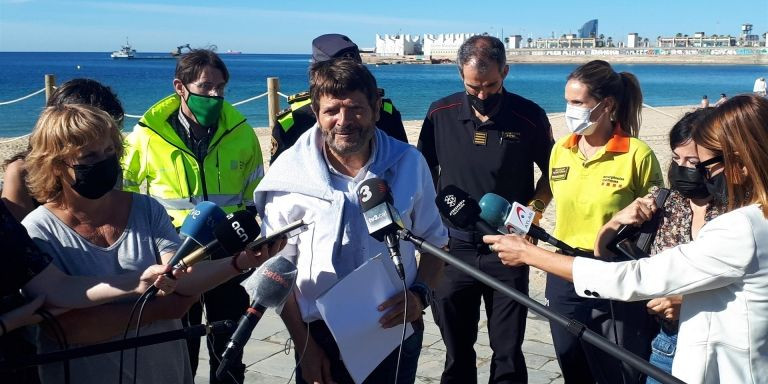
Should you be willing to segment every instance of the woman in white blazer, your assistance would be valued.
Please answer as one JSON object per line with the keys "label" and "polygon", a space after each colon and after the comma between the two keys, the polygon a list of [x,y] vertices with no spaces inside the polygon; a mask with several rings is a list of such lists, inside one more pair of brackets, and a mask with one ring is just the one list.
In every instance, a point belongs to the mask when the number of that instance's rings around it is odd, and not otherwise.
{"label": "woman in white blazer", "polygon": [[[608,262],[586,258],[575,258],[550,252],[529,243],[522,237],[513,235],[485,236],[485,240],[507,265],[530,265],[573,281],[578,294],[587,297],[632,301],[677,294],[685,295],[681,311],[677,353],[672,368],[673,375],[688,383],[768,383],[768,218],[768,100],[751,95],[733,97],[716,109],[702,125],[694,130],[693,136],[701,163],[697,167],[707,180],[707,187],[712,195],[728,202],[728,212],[707,223],[693,242],[669,249],[653,257],[627,262]],[[652,197],[638,199],[615,216],[603,229],[624,224],[636,225],[650,218],[656,208]]]}

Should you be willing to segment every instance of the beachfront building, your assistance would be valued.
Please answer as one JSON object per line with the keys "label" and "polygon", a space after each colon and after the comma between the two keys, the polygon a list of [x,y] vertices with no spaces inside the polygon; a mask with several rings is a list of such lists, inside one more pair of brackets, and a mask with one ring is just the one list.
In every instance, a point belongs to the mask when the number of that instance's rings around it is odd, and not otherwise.
{"label": "beachfront building", "polygon": [[760,39],[759,35],[752,34],[752,30],[753,26],[747,23],[748,24],[742,24],[741,29],[741,36],[740,34],[738,45],[741,46],[757,47],[763,45],[760,43]]}
{"label": "beachfront building", "polygon": [[522,39],[522,35],[511,35],[504,39],[506,49],[517,49],[521,48]]}
{"label": "beachfront building", "polygon": [[575,34],[564,34],[559,38],[540,38],[535,40],[534,47],[540,49],[565,48],[595,48],[604,46],[602,39],[598,37],[594,37],[583,38],[579,37]]}
{"label": "beachfront building", "polygon": [[386,34],[382,36],[383,35],[376,34],[375,41],[375,53],[379,56],[394,56],[417,55],[422,54],[422,44],[420,36],[416,35],[405,35],[401,34],[391,35]]}
{"label": "beachfront building", "polygon": [[455,59],[458,53],[458,50],[462,43],[470,37],[479,34],[477,33],[448,33],[446,34],[440,34],[436,35],[432,34],[425,34],[423,40],[423,54],[425,57],[440,58],[448,58]]}
{"label": "beachfront building", "polygon": [[659,36],[657,39],[657,46],[661,48],[679,48],[694,47],[698,48],[709,47],[725,47],[736,46],[736,38],[729,35],[719,35],[715,34],[708,36],[703,32],[695,32],[693,36],[685,35],[679,33],[671,37],[665,37]]}
{"label": "beachfront building", "polygon": [[598,37],[598,19],[593,19],[586,22],[579,30],[579,37],[583,38]]}

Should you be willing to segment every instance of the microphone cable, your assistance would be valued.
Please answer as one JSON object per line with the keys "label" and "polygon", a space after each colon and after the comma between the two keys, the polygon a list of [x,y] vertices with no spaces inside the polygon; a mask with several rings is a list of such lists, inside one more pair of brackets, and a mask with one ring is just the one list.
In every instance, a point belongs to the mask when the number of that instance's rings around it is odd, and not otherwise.
{"label": "microphone cable", "polygon": [[[143,312],[146,305],[149,300],[150,294],[147,294],[141,301],[141,306],[140,304],[138,316],[136,322],[135,336],[137,339],[140,335],[141,321],[143,316]],[[137,384],[138,366],[138,351],[139,347],[138,346],[134,348],[133,380],[133,384]]]}
{"label": "microphone cable", "polygon": [[[286,384],[290,384],[292,379],[299,367],[305,355],[308,345],[308,341],[311,336],[310,333],[310,327],[309,323],[306,323],[306,333],[305,342],[301,354],[299,354],[299,358]],[[314,248],[313,246],[315,237],[314,236],[315,232],[313,227],[311,238],[310,236],[310,255],[309,272],[309,276],[312,276],[312,269],[314,257]],[[292,343],[292,340],[289,335],[289,339],[285,343]],[[288,354],[291,348],[287,348],[286,354]],[[313,225],[314,227],[314,222],[311,222],[307,225]],[[298,263],[298,256],[296,262]]]}
{"label": "microphone cable", "polygon": [[396,367],[394,384],[398,384],[398,379],[401,360],[402,354],[402,350],[405,339],[406,330],[407,324],[408,302],[408,290],[405,283],[405,279],[401,279],[403,290],[404,303],[403,326],[401,337],[401,342],[398,349],[398,354]]}
{"label": "microphone cable", "polygon": [[[132,321],[136,310],[139,304],[146,301],[150,291],[148,288],[134,303],[131,309],[125,328],[122,339],[123,341],[127,339],[128,334],[130,327]],[[124,349],[120,349],[119,366],[119,377],[118,384],[122,384],[123,382],[124,351]]]}
{"label": "microphone cable", "polygon": [[[615,301],[608,299],[610,316],[612,324],[612,328],[614,336],[614,341],[617,346],[621,347],[619,340],[617,328],[617,324],[615,316],[614,307],[613,302]],[[625,377],[625,373],[623,367],[623,363],[619,359],[618,365],[619,371],[621,375],[623,384],[627,384],[627,378]]]}
{"label": "microphone cable", "polygon": [[[42,308],[39,308],[34,312],[43,318],[44,323],[49,324],[58,345],[61,350],[65,350],[69,349],[67,338],[62,326],[54,316],[48,311]],[[63,362],[64,378],[64,383],[69,384],[71,379],[70,366],[69,359],[65,359]]]}
{"label": "microphone cable", "polygon": [[[286,384],[290,384],[303,358],[307,348],[308,344],[310,329],[309,323],[306,323],[306,327],[307,337],[305,338],[305,342],[299,359],[297,363],[291,373]],[[289,337],[286,341],[286,346],[284,349],[286,356],[290,353],[291,348],[290,346],[292,343],[292,339]]]}

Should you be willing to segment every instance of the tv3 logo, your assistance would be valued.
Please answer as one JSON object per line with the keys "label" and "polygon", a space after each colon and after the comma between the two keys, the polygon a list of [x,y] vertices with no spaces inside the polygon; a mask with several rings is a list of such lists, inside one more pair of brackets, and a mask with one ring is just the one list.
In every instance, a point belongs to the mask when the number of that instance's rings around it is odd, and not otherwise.
{"label": "tv3 logo", "polygon": [[365,202],[369,201],[372,196],[371,190],[369,185],[362,185],[358,192],[361,202],[365,203]]}
{"label": "tv3 logo", "polygon": [[359,188],[358,193],[361,202],[364,203],[369,201],[373,196],[371,188],[371,184],[375,184],[372,187],[377,189],[380,196],[388,192],[388,188],[387,184],[383,180],[377,179],[368,179],[374,181],[363,185]]}
{"label": "tv3 logo", "polygon": [[505,224],[507,229],[510,233],[526,234],[530,228],[535,216],[535,212],[517,202],[514,202],[512,208]]}

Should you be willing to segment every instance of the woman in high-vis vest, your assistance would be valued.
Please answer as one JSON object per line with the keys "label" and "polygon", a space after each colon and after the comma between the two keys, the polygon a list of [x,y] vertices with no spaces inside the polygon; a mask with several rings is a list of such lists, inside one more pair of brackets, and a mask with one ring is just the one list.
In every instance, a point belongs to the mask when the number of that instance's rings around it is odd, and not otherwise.
{"label": "woman in high-vis vest", "polygon": [[[698,233],[694,241],[665,250],[649,258],[619,263],[611,263],[589,258],[559,255],[534,246],[517,236],[486,236],[484,240],[499,253],[502,262],[508,265],[527,264],[574,282],[578,295],[632,301],[676,294],[684,295],[681,311],[677,347],[671,374],[687,383],[768,383],[768,130],[768,100],[755,95],[734,96],[714,110],[701,125],[694,127],[692,138],[696,144],[699,163],[695,166],[706,181],[705,187],[713,198],[728,202],[727,212],[706,223]],[[613,218],[601,234],[614,232],[605,230],[614,224],[633,225],[648,220],[657,209],[654,199],[649,196],[637,199]]]}
{"label": "woman in high-vis vest", "polygon": [[[595,60],[578,67],[568,76],[564,93],[566,104],[565,121],[571,134],[560,138],[552,148],[549,164],[549,181],[556,207],[556,221],[554,236],[569,245],[591,253],[598,231],[616,213],[638,197],[645,196],[652,186],[663,186],[663,178],[659,162],[650,147],[638,138],[643,95],[636,77],[628,72],[617,73],[606,61]],[[658,332],[658,326],[641,303],[613,303],[577,297],[572,284],[554,275],[548,275],[545,296],[552,310],[586,324],[592,329],[643,358],[650,356],[650,341]],[[639,372],[615,358],[582,342],[558,324],[550,324],[554,347],[566,383],[637,383],[641,380]]]}

